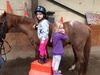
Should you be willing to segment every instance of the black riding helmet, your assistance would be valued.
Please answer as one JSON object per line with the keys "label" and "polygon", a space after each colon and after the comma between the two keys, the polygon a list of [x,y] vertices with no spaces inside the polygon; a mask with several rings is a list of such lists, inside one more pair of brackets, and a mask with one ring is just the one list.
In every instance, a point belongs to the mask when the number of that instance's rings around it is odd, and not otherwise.
{"label": "black riding helmet", "polygon": [[45,16],[46,14],[46,10],[43,6],[40,6],[36,7],[36,8],[34,12],[36,14],[38,12],[40,12],[44,14]]}

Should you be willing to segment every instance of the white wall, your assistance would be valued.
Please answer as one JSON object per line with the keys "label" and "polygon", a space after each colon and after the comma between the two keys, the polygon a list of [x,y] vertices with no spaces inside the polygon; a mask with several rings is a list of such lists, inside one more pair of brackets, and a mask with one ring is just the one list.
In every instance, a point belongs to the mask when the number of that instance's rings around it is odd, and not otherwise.
{"label": "white wall", "polygon": [[[86,12],[91,12],[95,13],[100,14],[100,9],[99,4],[100,6],[100,0],[54,0],[61,3],[62,3],[62,4],[71,8],[85,15]],[[63,9],[63,8],[56,5],[52,3],[47,0],[38,0],[38,5],[46,6],[44,7],[48,10],[46,11],[53,11],[55,12],[54,17],[55,17],[55,21],[60,19],[60,17],[63,17],[64,19],[64,21],[73,20],[78,20],[84,23],[86,20],[87,19],[83,18],[80,16],[65,9]],[[24,15],[24,2],[26,1],[28,5],[29,16],[32,17],[31,2],[31,0],[8,0],[10,3],[12,10],[14,14],[23,15]],[[0,14],[4,12],[3,11],[7,9],[6,6],[6,0],[0,0]]]}
{"label": "white wall", "polygon": [[[61,3],[62,3],[62,4],[71,8],[85,15],[86,12],[90,12],[100,14],[100,0],[54,0]],[[46,9],[50,11],[54,11],[55,13],[54,17],[55,15],[55,20],[59,20],[61,16],[64,18],[64,21],[73,20],[78,20],[84,23],[84,22],[87,20],[78,15],[73,13],[58,6],[53,4],[47,0],[38,0],[40,6],[41,5],[42,5],[46,7]]]}

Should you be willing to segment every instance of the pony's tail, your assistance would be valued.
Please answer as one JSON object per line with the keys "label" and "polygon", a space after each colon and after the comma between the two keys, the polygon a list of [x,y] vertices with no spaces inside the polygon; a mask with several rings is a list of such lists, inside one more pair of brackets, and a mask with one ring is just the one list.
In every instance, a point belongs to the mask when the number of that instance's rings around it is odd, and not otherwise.
{"label": "pony's tail", "polygon": [[87,72],[88,64],[90,52],[91,46],[91,30],[89,28],[89,36],[87,40],[84,48],[84,52],[85,62],[85,74]]}

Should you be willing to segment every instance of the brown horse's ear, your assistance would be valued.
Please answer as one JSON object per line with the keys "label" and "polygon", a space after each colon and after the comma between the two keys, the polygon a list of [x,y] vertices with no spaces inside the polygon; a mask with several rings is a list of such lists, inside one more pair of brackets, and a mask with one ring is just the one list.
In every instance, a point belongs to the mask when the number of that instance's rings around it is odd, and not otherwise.
{"label": "brown horse's ear", "polygon": [[6,11],[4,11],[3,16],[4,17],[6,17],[6,13],[7,15]]}

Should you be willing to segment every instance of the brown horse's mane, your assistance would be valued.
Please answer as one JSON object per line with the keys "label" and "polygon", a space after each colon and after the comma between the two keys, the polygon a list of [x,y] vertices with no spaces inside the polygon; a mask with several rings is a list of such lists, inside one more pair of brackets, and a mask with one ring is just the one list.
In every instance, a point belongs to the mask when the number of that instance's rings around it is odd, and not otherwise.
{"label": "brown horse's mane", "polygon": [[27,25],[31,23],[35,23],[37,21],[35,19],[28,17],[18,15],[12,14],[7,13],[7,16],[12,17],[10,19],[15,25],[19,23],[23,23],[23,24]]}
{"label": "brown horse's mane", "polygon": [[[20,23],[20,25],[24,25],[29,27],[29,24],[31,26],[30,28],[34,29],[32,27],[34,24],[37,24],[37,20],[34,18],[22,16],[13,14],[6,13],[9,18],[8,20],[10,23],[11,24],[15,26],[15,27],[19,25]],[[54,23],[50,23],[50,30],[51,30],[53,26],[54,28]]]}

